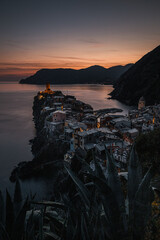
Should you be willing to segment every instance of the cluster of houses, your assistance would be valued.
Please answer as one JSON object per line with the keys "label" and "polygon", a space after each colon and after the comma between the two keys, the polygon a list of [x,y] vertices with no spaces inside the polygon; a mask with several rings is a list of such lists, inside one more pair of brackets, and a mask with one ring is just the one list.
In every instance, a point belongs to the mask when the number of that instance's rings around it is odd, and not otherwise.
{"label": "cluster of houses", "polygon": [[[139,99],[138,109],[129,110],[128,115],[113,114],[102,111],[99,113],[93,110],[91,106],[78,100],[74,96],[64,95],[60,92],[56,94],[50,90],[49,86],[46,103],[42,111],[50,111],[50,113],[45,120],[45,126],[48,137],[53,138],[55,131],[59,131],[59,137],[70,145],[70,150],[64,155],[64,160],[70,162],[78,148],[84,151],[88,154],[93,153],[100,163],[104,166],[106,165],[105,149],[107,148],[113,155],[119,170],[125,171],[131,146],[137,136],[141,133],[145,133],[151,131],[156,127],[160,127],[160,105],[149,106],[145,107],[145,101],[143,97]],[[43,92],[39,92],[39,100],[44,96]],[[45,91],[45,95],[47,92],[47,87]]]}

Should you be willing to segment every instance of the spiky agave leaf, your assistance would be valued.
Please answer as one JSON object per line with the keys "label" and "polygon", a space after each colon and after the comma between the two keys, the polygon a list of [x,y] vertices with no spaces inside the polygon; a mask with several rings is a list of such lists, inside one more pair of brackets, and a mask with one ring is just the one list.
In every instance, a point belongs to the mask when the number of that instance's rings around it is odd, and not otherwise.
{"label": "spiky agave leaf", "polygon": [[28,209],[28,200],[27,198],[24,204],[18,214],[14,222],[12,230],[11,239],[12,240],[21,240],[24,234],[25,225],[25,221],[26,213]]}
{"label": "spiky agave leaf", "polygon": [[151,204],[154,199],[153,196],[153,192],[150,186],[150,183],[153,176],[152,172],[152,168],[151,167],[145,175],[140,184],[135,196],[133,208],[133,223],[134,221],[133,227],[133,231],[134,239],[141,239],[144,233],[145,227],[149,219],[151,212]]}
{"label": "spiky agave leaf", "polygon": [[90,174],[94,176],[95,174],[95,173],[91,168],[89,164],[83,159],[79,156],[77,155],[78,160],[79,160],[89,173]]}
{"label": "spiky agave leaf", "polygon": [[58,202],[46,201],[40,202],[32,201],[31,203],[33,204],[46,206],[49,207],[60,208],[58,209],[66,210],[67,208],[67,206],[63,203]]}
{"label": "spiky agave leaf", "polygon": [[93,171],[87,162],[82,159],[81,160],[82,163],[85,167],[89,174],[88,174],[91,178],[93,181],[86,184],[85,185],[85,186],[94,188],[91,193],[91,199],[92,199],[91,203],[91,207],[93,206],[92,210],[93,214],[96,214],[97,208],[94,208],[94,203],[96,203],[95,199],[96,195],[95,192],[96,188],[94,180],[99,178],[101,180],[107,184],[107,180],[99,163],[95,157],[93,153],[92,152],[93,156],[93,160],[95,164],[95,171]]}
{"label": "spiky agave leaf", "polygon": [[95,164],[95,171],[92,170],[88,163],[81,159],[81,161],[85,167],[89,174],[88,174],[92,180],[93,181],[86,184],[84,185],[88,187],[92,187],[91,190],[91,196],[92,202],[91,200],[90,210],[92,210],[92,214],[94,215],[97,214],[97,206],[96,204],[96,208],[95,205],[96,203],[97,205],[96,198],[96,187],[94,182],[95,178],[100,179],[106,183],[107,185],[107,180],[99,163],[95,157],[93,153],[93,160]]}
{"label": "spiky agave leaf", "polygon": [[0,193],[0,224],[1,222],[4,226],[5,216],[5,208],[4,201],[1,190]]}
{"label": "spiky agave leaf", "polygon": [[[80,236],[79,227],[80,226],[79,223],[80,223],[79,220],[79,215],[78,211],[75,219],[72,218],[72,216],[71,209],[69,209],[67,216],[67,227],[66,236],[66,240],[69,239],[76,239],[74,240],[78,239],[77,236]],[[75,226],[77,226],[76,228],[75,230]]]}
{"label": "spiky agave leaf", "polygon": [[18,214],[22,206],[22,196],[20,183],[18,178],[17,178],[15,186],[14,195],[13,201],[14,207],[15,216]]}
{"label": "spiky agave leaf", "polygon": [[84,213],[81,213],[81,226],[80,224],[81,230],[81,239],[84,240],[90,240],[90,238],[88,230],[88,225],[85,218]]}
{"label": "spiky agave leaf", "polygon": [[6,231],[4,226],[0,221],[0,240],[10,240],[10,239],[7,232]]}
{"label": "spiky agave leaf", "polygon": [[100,165],[95,157],[94,153],[92,153],[93,155],[93,159],[95,166],[95,172],[96,176],[104,181],[106,181],[106,178],[102,169]]}
{"label": "spiky agave leaf", "polygon": [[29,214],[29,212],[26,212],[25,225],[25,240],[35,240],[35,229],[34,214],[34,210],[32,210],[30,215],[29,216],[27,220],[27,214]]}
{"label": "spiky agave leaf", "polygon": [[103,225],[102,222],[102,204],[97,203],[97,210],[96,215],[95,213],[93,218],[92,219],[92,223],[91,221],[90,227],[91,237],[92,235],[91,239],[95,240],[98,239],[96,240],[100,239],[98,240],[104,240],[105,230],[106,225],[105,227],[104,227],[106,220],[107,219],[103,219]]}
{"label": "spiky agave leaf", "polygon": [[46,217],[50,220],[50,223],[54,229],[56,233],[56,234],[60,236],[60,235],[63,229],[64,232],[66,232],[65,219],[58,217],[60,216],[54,216],[52,213],[48,212],[50,213],[46,213]]}
{"label": "spiky agave leaf", "polygon": [[[77,198],[75,197],[70,198],[68,194],[67,196],[66,194],[62,196],[62,198],[64,202],[67,207],[67,211],[65,217],[65,223],[64,223],[66,231],[64,231],[62,230],[64,234],[64,237],[63,235],[62,240],[63,238],[67,240],[68,239],[76,240],[79,238],[80,234],[80,223],[79,218],[81,213],[81,209],[85,207],[84,203],[79,199],[79,195],[78,194],[78,199]],[[76,193],[75,195],[77,195]],[[77,199],[78,201],[77,203]]]}
{"label": "spiky agave leaf", "polygon": [[81,200],[83,201],[85,206],[88,208],[89,208],[90,202],[90,194],[88,190],[81,180],[77,177],[73,171],[66,166],[65,167],[65,168],[72,179],[76,185],[79,191],[80,197],[81,195]]}
{"label": "spiky agave leaf", "polygon": [[135,150],[135,146],[133,143],[132,149],[130,155],[128,169],[128,196],[130,208],[133,208],[133,201],[135,197],[135,195],[138,189],[140,183],[142,179],[142,169],[139,160],[138,156]]}
{"label": "spiky agave leaf", "polygon": [[[104,239],[104,240],[108,240],[112,239],[111,235],[109,235],[111,231],[110,231],[108,223],[106,220],[106,216],[103,214],[101,214],[100,221],[100,225],[101,235],[99,239],[99,240]],[[96,240],[96,238],[94,239]],[[101,230],[102,229],[104,230]]]}
{"label": "spiky agave leaf", "polygon": [[44,237],[43,228],[44,221],[43,216],[43,211],[41,208],[41,213],[39,217],[39,240],[43,240]]}
{"label": "spiky agave leaf", "polygon": [[52,232],[44,232],[44,235],[48,238],[46,239],[55,240],[61,240],[61,237],[56,234]]}
{"label": "spiky agave leaf", "polygon": [[[77,236],[81,235],[78,233],[80,233],[79,229],[79,225],[78,221],[76,221],[75,226],[73,233],[72,240],[76,240],[77,238]],[[65,239],[67,240],[67,238]]]}
{"label": "spiky agave leaf", "polygon": [[[98,232],[98,225],[99,217],[100,213],[99,215],[97,210],[96,215],[95,213],[92,217],[91,215],[91,220],[90,220],[88,228],[89,228],[91,239],[99,239],[97,238]],[[98,208],[99,210],[99,205]]]}
{"label": "spiky agave leaf", "polygon": [[20,183],[18,178],[16,181],[14,195],[14,203],[17,203],[22,202],[22,196]]}
{"label": "spiky agave leaf", "polygon": [[[108,172],[107,179],[108,185],[111,189],[115,196],[117,203],[119,207],[119,211],[121,216],[121,233],[124,235],[127,231],[128,230],[126,216],[125,205],[125,201],[124,196],[122,190],[120,179],[118,175],[117,168],[116,170],[115,163],[113,157],[109,154],[107,148],[105,148],[106,153],[107,165],[107,174]],[[124,231],[125,233],[122,232]]]}
{"label": "spiky agave leaf", "polygon": [[133,213],[133,209],[134,199],[140,183],[142,179],[142,170],[137,153],[135,149],[135,144],[133,144],[130,155],[129,159],[128,170],[128,195],[129,213],[129,231],[131,231],[132,233],[134,220]]}
{"label": "spiky agave leaf", "polygon": [[108,185],[112,190],[115,195],[115,196],[117,200],[117,202],[120,208],[124,207],[124,198],[121,186],[120,178],[119,178],[117,170],[115,166],[113,158],[109,154],[107,149],[104,150],[106,150],[107,166],[107,170],[108,174],[107,179]]}
{"label": "spiky agave leaf", "polygon": [[112,239],[117,238],[120,225],[119,226],[120,216],[119,207],[114,194],[109,186],[104,181],[100,179],[95,177],[94,181],[97,189],[99,193],[99,196],[102,202],[105,214],[105,218],[108,224],[108,236],[110,236],[114,238]]}
{"label": "spiky agave leaf", "polygon": [[5,228],[9,236],[11,236],[12,228],[13,228],[14,218],[14,208],[12,200],[10,195],[8,191],[6,189],[6,213],[5,224]]}

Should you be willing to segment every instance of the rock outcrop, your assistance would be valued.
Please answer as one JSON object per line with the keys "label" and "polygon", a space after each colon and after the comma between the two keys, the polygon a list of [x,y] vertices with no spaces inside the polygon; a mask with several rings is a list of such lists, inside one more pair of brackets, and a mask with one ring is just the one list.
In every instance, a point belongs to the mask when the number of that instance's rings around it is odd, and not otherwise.
{"label": "rock outcrop", "polygon": [[159,95],[160,89],[160,46],[159,46],[155,48],[155,49],[148,53],[144,56],[138,61],[127,71],[121,76],[115,85],[115,88],[111,93],[112,98],[116,99],[126,104],[131,105],[137,105],[138,102],[141,96],[145,97],[146,105],[152,105],[160,102],[160,93]]}

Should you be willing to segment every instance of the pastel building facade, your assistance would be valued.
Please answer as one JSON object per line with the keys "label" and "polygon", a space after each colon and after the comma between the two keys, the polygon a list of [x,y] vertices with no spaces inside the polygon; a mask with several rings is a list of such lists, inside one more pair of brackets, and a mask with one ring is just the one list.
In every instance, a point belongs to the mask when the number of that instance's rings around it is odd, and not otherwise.
{"label": "pastel building facade", "polygon": [[58,110],[54,112],[53,111],[52,120],[54,122],[65,122],[66,118],[66,113],[64,111]]}

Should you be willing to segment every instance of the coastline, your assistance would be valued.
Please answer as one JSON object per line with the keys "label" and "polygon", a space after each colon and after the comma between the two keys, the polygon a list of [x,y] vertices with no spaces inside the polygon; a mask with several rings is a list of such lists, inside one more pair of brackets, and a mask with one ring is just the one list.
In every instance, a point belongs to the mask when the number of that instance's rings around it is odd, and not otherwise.
{"label": "coastline", "polygon": [[[122,110],[115,108],[105,109],[101,109],[93,111],[93,109],[90,105],[85,103],[78,100],[73,96],[68,95],[64,95],[61,91],[53,92],[51,89],[39,92],[34,98],[33,109],[33,118],[36,130],[36,137],[29,142],[32,146],[32,153],[34,156],[33,160],[28,162],[23,162],[19,163],[17,167],[13,170],[11,174],[10,179],[13,183],[17,177],[21,179],[26,179],[32,177],[43,175],[45,176],[50,167],[53,167],[54,170],[63,168],[63,158],[66,153],[69,149],[69,142],[59,138],[61,131],[56,130],[59,132],[54,131],[55,136],[50,132],[54,129],[47,128],[45,119],[56,111],[56,110],[60,112],[59,108],[56,106],[53,110],[53,103],[55,98],[65,99],[63,102],[63,106],[68,107],[63,109],[64,113],[70,109],[72,109],[68,116],[68,121],[71,116],[76,114],[76,118],[80,120],[79,115],[83,116],[87,114],[87,113],[91,114],[100,115],[104,114],[122,112]],[[60,153],[58,154],[58,158],[53,161],[47,161],[52,156],[49,156],[51,153],[51,145],[53,150]],[[59,147],[54,148],[57,143],[57,139],[61,147],[61,151],[59,151]],[[47,159],[43,157],[46,151],[50,152],[49,154]],[[94,127],[97,127],[97,120],[94,125]],[[44,105],[46,98],[47,100],[47,105]],[[62,124],[64,129],[65,122],[63,122]],[[62,147],[64,143],[66,147]],[[56,101],[54,104],[59,104],[57,102]]]}

